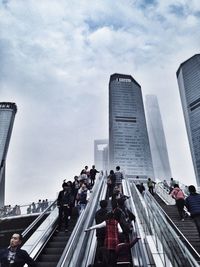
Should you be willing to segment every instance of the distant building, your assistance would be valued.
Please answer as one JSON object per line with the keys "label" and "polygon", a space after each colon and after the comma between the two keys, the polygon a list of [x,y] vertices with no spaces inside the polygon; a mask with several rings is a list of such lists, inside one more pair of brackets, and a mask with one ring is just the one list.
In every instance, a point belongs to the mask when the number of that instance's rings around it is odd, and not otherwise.
{"label": "distant building", "polygon": [[188,138],[192,157],[197,184],[200,187],[200,54],[196,54],[181,64],[177,71],[177,76],[180,94],[185,121]]}
{"label": "distant building", "polygon": [[105,139],[94,140],[94,163],[97,170],[104,170],[104,171],[108,170],[108,141],[109,140]]}
{"label": "distant building", "polygon": [[110,76],[109,89],[109,161],[110,169],[114,169],[118,165],[124,170],[127,176],[134,177],[138,176],[141,177],[154,177],[152,162],[146,124],[143,102],[142,96],[141,87],[130,75],[118,74],[114,74]]}
{"label": "distant building", "polygon": [[16,107],[15,103],[4,102],[0,102],[0,207],[4,206],[5,198],[5,174],[6,158],[9,144],[13,126],[15,115],[17,111],[17,107]]}
{"label": "distant building", "polygon": [[167,148],[164,130],[158,102],[157,97],[154,95],[146,95],[145,100],[145,105],[147,124],[148,133],[150,144],[154,172],[155,178],[163,180],[165,179],[170,180],[171,176],[172,178]]}

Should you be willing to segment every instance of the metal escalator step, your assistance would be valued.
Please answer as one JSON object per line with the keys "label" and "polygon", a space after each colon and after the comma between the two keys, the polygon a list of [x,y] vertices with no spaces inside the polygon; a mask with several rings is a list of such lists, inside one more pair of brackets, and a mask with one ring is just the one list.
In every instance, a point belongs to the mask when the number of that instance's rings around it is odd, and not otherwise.
{"label": "metal escalator step", "polygon": [[60,254],[52,254],[46,255],[44,254],[39,257],[39,261],[44,262],[58,262],[60,258]]}
{"label": "metal escalator step", "polygon": [[51,240],[51,242],[63,242],[67,241],[70,235],[66,236],[62,236],[64,235],[60,236],[53,236]]}
{"label": "metal escalator step", "polygon": [[39,267],[56,267],[57,266],[57,262],[36,262],[36,265],[34,266]]}
{"label": "metal escalator step", "polygon": [[47,244],[47,248],[61,248],[65,247],[67,242],[65,241],[63,242],[50,242]]}
{"label": "metal escalator step", "polygon": [[45,248],[43,252],[43,254],[55,254],[53,255],[57,254],[61,254],[63,250],[63,248]]}

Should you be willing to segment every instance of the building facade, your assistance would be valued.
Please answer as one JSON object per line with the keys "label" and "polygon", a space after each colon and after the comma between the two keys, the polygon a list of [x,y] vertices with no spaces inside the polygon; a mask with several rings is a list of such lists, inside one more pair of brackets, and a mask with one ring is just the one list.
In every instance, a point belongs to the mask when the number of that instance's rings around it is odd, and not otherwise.
{"label": "building facade", "polygon": [[99,139],[94,141],[94,163],[97,170],[101,170],[105,171],[108,170],[108,139]]}
{"label": "building facade", "polygon": [[5,174],[6,158],[10,140],[11,135],[14,121],[15,115],[17,111],[17,107],[16,107],[15,103],[5,102],[0,102],[0,207],[4,206],[5,198]]}
{"label": "building facade", "polygon": [[110,169],[114,169],[118,164],[128,177],[134,177],[138,176],[142,178],[150,177],[154,177],[152,161],[146,124],[143,101],[142,97],[141,86],[130,75],[118,74],[114,74],[110,76],[109,87],[109,163]]}
{"label": "building facade", "polygon": [[154,174],[156,179],[163,180],[165,179],[168,180],[172,177],[167,148],[164,130],[159,106],[157,98],[155,95],[146,95],[145,98],[145,104],[146,116],[148,133],[150,145],[153,164]]}
{"label": "building facade", "polygon": [[200,187],[200,54],[196,54],[181,64],[177,71],[177,77],[180,95],[182,106],[186,127],[190,148],[193,163],[197,184]]}

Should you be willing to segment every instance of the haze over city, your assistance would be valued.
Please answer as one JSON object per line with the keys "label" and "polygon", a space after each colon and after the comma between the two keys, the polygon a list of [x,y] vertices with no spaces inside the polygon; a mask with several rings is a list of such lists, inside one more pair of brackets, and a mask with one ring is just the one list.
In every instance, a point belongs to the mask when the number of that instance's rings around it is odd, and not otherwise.
{"label": "haze over city", "polygon": [[95,139],[103,139],[108,137],[108,83],[111,74],[116,73],[130,74],[142,86],[143,100],[146,94],[153,94],[158,97],[165,133],[170,163],[173,177],[183,183],[190,184],[196,183],[191,158],[180,99],[176,75],[176,71],[182,62],[199,52],[200,35],[198,35],[200,24],[200,10],[199,1],[195,0],[176,1],[172,0],[162,1],[147,0],[135,1],[126,0],[122,1],[66,1],[1,0],[0,5],[0,56],[1,60],[0,77],[0,102],[15,102],[18,108],[15,120],[7,157],[6,170],[6,204],[21,204],[48,198],[54,199],[61,187],[63,179],[72,180],[74,175],[78,175],[85,165],[91,166],[94,162],[93,145]]}

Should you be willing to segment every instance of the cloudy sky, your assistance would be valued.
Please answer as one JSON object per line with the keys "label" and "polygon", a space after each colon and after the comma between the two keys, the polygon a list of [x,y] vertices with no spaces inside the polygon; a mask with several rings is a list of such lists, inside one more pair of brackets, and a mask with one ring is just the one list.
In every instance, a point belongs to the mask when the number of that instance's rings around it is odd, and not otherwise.
{"label": "cloudy sky", "polygon": [[93,163],[93,143],[94,139],[108,138],[108,84],[110,75],[116,72],[132,75],[142,87],[143,98],[146,94],[153,94],[157,95],[162,115],[173,177],[186,183],[193,183],[195,179],[188,144],[176,76],[176,71],[181,63],[199,51],[200,37],[200,9],[199,0],[108,0],[104,1],[94,0],[0,0],[0,101],[16,102],[18,108],[7,158],[6,185],[6,204],[25,203],[42,198],[54,199],[63,179],[72,179],[87,163],[90,167]]}

